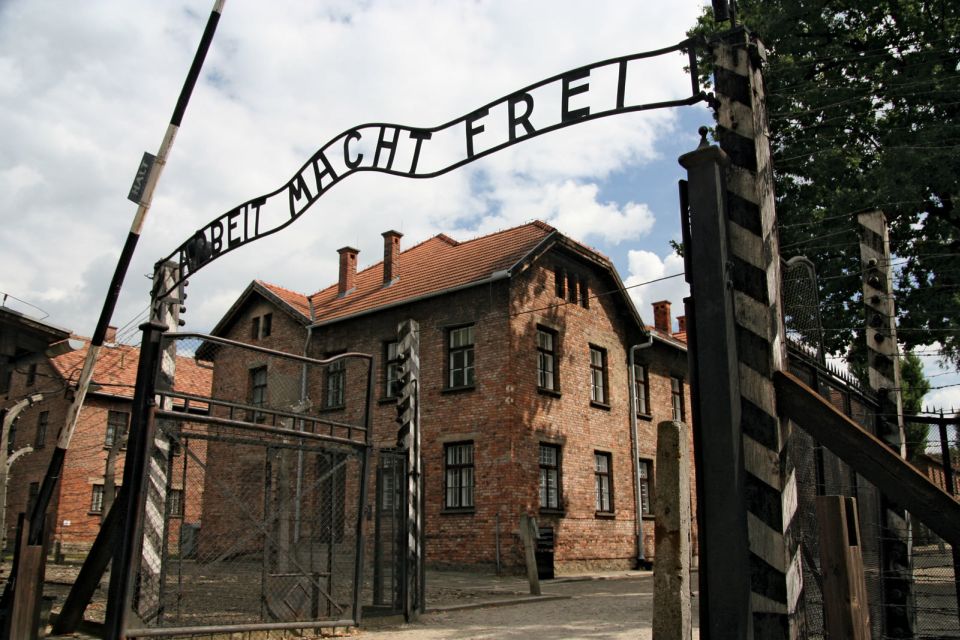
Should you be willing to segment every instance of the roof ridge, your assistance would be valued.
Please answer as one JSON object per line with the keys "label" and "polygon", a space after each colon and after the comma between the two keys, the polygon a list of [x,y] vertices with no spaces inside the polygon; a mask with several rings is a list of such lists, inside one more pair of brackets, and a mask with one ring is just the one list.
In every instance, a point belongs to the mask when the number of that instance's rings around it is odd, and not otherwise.
{"label": "roof ridge", "polygon": [[536,227],[549,232],[557,231],[556,228],[538,219],[534,220],[510,227],[498,230],[457,243],[460,245],[465,245],[497,235],[506,233],[527,227]]}
{"label": "roof ridge", "polygon": [[[423,246],[432,241],[437,240],[448,243],[452,246],[457,246],[463,243],[461,243],[443,233],[440,233],[429,237],[399,252],[401,256],[407,253]],[[333,283],[306,295],[312,309],[312,299],[316,296],[338,285],[336,280]],[[357,271],[357,277],[376,267],[383,264],[383,258]]]}
{"label": "roof ridge", "polygon": [[305,298],[309,297],[308,295],[288,288],[283,286],[268,282],[264,280],[258,278],[253,281],[264,286],[268,288],[275,289],[279,289],[284,291],[290,293],[301,296]]}

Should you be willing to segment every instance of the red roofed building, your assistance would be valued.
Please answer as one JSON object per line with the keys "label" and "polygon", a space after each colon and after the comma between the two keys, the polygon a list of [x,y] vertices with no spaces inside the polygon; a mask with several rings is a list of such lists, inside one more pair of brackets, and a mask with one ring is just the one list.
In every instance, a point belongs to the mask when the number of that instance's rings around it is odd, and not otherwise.
{"label": "red roofed building", "polygon": [[[94,370],[91,390],[86,397],[75,432],[65,458],[62,474],[48,511],[55,523],[54,537],[65,553],[84,552],[93,541],[111,501],[111,479],[117,489],[122,482],[124,450],[131,409],[139,352],[137,347],[114,343],[116,330],[111,328]],[[55,446],[59,430],[63,426],[89,343],[89,339],[75,338],[83,344],[79,349],[51,357],[39,354],[31,360],[19,362],[13,372],[6,393],[0,396],[0,405],[7,407],[30,395],[43,394],[43,400],[22,411],[12,431],[8,448],[12,453],[29,446],[33,451],[21,455],[12,466],[6,503],[6,539],[9,545],[14,538],[18,514],[25,512],[39,489]],[[179,391],[204,396],[209,396],[212,372],[190,358],[177,358],[176,386]],[[179,515],[171,528],[171,540],[178,540],[179,522],[198,522],[200,508],[198,503]],[[174,473],[172,491],[182,498],[182,474]],[[196,485],[198,478],[187,477],[192,492],[203,490]],[[174,469],[182,468],[182,460],[174,459]],[[174,496],[173,513],[178,510]]]}
{"label": "red roofed building", "polygon": [[[656,329],[647,331],[611,261],[540,221],[462,242],[440,234],[401,252],[401,233],[385,231],[383,260],[358,272],[356,249],[341,248],[338,282],[307,295],[258,280],[251,283],[213,330],[215,335],[321,359],[346,350],[376,355],[374,439],[378,449],[396,447],[396,344],[398,323],[411,318],[419,322],[422,445],[426,494],[426,556],[430,566],[493,565],[497,558],[511,569],[523,567],[522,547],[515,532],[521,514],[536,515],[540,527],[553,532],[555,569],[564,572],[601,568],[626,568],[653,557],[652,497],[655,487],[655,434],[658,421],[690,418],[685,333],[672,331],[668,302],[658,310]],[[335,421],[345,397],[324,380],[310,380],[306,392],[313,407],[324,407]],[[652,333],[651,347],[635,350],[639,396],[637,459],[631,433],[629,360],[631,347],[647,343]],[[221,371],[214,364],[214,387],[232,383],[240,400],[248,400],[251,381]],[[210,443],[207,473],[230,474],[232,460]],[[205,509],[202,534],[216,540],[229,535]],[[258,400],[270,404],[270,371],[259,383]],[[261,366],[251,362],[247,376],[262,375]],[[638,546],[638,501],[642,534]]]}

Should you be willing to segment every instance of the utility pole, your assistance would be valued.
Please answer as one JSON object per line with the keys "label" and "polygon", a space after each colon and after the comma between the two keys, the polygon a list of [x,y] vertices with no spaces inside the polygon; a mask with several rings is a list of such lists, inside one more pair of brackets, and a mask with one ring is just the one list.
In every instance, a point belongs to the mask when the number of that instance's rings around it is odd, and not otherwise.
{"label": "utility pole", "polygon": [[65,456],[75,431],[80,412],[90,385],[96,361],[104,342],[108,326],[111,319],[129,266],[149,210],[155,188],[168,157],[216,29],[225,0],[216,0],[198,48],[156,156],[146,153],[140,163],[135,180],[128,197],[139,205],[120,256],[95,330],[79,377],[73,402],[68,410],[66,419],[59,432],[56,445],[30,517],[29,544],[37,544],[41,536],[44,517],[63,466]]}

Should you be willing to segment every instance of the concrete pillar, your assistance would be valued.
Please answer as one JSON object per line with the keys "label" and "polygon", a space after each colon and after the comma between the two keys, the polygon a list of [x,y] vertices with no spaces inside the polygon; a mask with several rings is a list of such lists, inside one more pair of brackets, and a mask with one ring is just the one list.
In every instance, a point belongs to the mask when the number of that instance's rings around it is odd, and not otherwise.
{"label": "concrete pillar", "polygon": [[[869,384],[877,392],[880,402],[880,416],[877,422],[878,435],[904,459],[907,455],[903,416],[899,361],[890,249],[886,217],[880,210],[858,213],[858,230],[863,277],[862,287],[866,316],[866,341]],[[911,561],[911,526],[909,514],[883,497],[881,501],[883,534],[881,548],[884,631],[894,637],[913,637],[915,630]]]}
{"label": "concrete pillar", "polygon": [[684,423],[675,421],[665,421],[658,424],[656,469],[656,492],[654,504],[655,525],[654,599],[653,622],[653,640],[689,640],[691,635],[690,568],[691,521],[690,500],[690,462],[688,426]]}

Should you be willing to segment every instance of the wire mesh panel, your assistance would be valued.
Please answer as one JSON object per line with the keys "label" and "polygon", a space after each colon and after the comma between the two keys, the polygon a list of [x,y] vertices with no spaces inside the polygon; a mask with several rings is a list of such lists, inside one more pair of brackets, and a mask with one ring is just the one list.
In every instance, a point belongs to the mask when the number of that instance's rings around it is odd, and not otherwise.
{"label": "wire mesh panel", "polygon": [[[821,572],[820,528],[815,507],[817,495],[838,495],[856,498],[860,529],[860,541],[870,617],[872,638],[960,638],[960,619],[957,596],[955,567],[960,566],[960,558],[955,558],[953,550],[914,516],[910,516],[906,559],[883,557],[897,547],[901,537],[888,528],[887,511],[892,505],[876,487],[857,474],[842,460],[823,447],[801,429],[792,429],[787,444],[787,453],[796,472],[797,498],[797,534],[800,538],[803,567],[800,638],[828,638],[823,597],[823,581],[830,578]],[[840,410],[873,433],[877,419],[877,404],[852,380],[845,380],[809,359],[809,354],[791,352],[791,371]],[[942,459],[932,453],[938,449],[936,434],[930,433],[927,452],[911,462],[936,484],[946,489]],[[888,603],[885,596],[893,588],[909,594],[907,611],[890,611],[899,606]],[[906,617],[910,628],[895,627],[890,620]],[[953,456],[955,444],[948,447],[948,457]]]}
{"label": "wire mesh panel", "polygon": [[[370,358],[361,354],[344,354],[322,362],[204,336],[180,334],[168,337],[168,347],[212,370],[212,389],[207,397],[178,391],[175,372],[173,389],[161,392],[155,419],[155,448],[169,447],[166,468],[148,479],[153,487],[162,482],[161,499],[146,498],[138,586],[132,605],[142,621],[153,631],[182,629],[229,630],[302,626],[338,626],[357,622],[364,505],[366,494]],[[149,543],[151,528],[161,530],[162,543],[154,553]]]}
{"label": "wire mesh panel", "polygon": [[818,289],[814,264],[808,259],[800,255],[782,263],[781,276],[781,285],[785,329],[788,340],[811,356],[822,361],[823,347],[822,328],[819,311]]}

